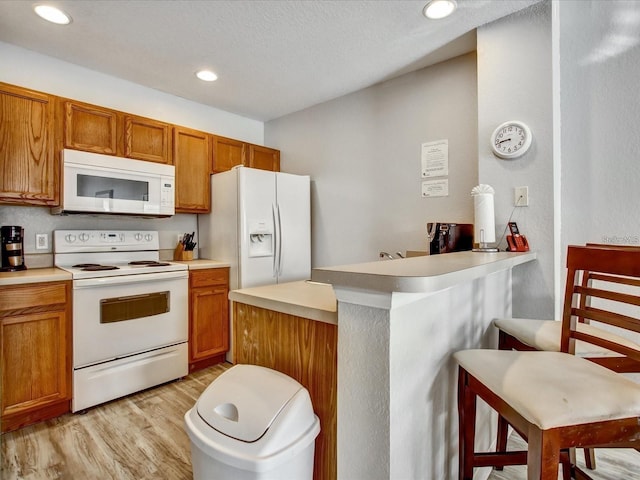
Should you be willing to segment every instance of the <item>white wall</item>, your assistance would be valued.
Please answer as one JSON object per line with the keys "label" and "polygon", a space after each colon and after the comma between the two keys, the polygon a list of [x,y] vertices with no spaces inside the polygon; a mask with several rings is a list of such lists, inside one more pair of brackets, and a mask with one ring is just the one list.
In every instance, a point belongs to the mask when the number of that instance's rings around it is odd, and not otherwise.
{"label": "white wall", "polygon": [[[0,42],[0,81],[48,93],[94,104],[255,143],[262,144],[264,128],[262,123],[161,92],[8,44]],[[51,242],[47,251],[35,250],[35,233],[50,233],[57,229],[139,229],[160,230],[160,249],[172,249],[175,245],[177,234],[197,230],[197,216],[190,214],[180,214],[168,219],[139,219],[114,217],[76,216],[63,217],[49,215],[49,208],[0,205],[0,225],[19,225],[25,228],[25,241],[26,265],[31,268],[51,265]]]}
{"label": "white wall", "polygon": [[261,145],[263,141],[263,123],[200,104],[76,65],[9,44],[0,42],[0,58],[2,59],[0,71],[0,81],[55,95],[69,98],[118,110],[242,140]]}
{"label": "white wall", "polygon": [[618,1],[564,1],[558,2],[560,30],[561,116],[562,225],[561,232],[562,250],[566,250],[567,245],[591,242],[640,245],[640,140],[638,116],[640,109],[640,95],[638,91],[638,80],[640,73],[640,2]]}
{"label": "white wall", "polygon": [[[554,195],[553,134],[551,2],[544,2],[480,28],[477,33],[478,77],[478,159],[479,181],[493,186],[496,191],[495,208],[497,236],[501,237],[511,214],[529,241],[531,248],[538,253],[538,260],[514,270],[513,303],[513,316],[540,318],[554,318]],[[503,160],[492,155],[490,147],[490,135],[497,126],[508,120],[520,120],[528,124],[532,131],[534,139],[531,149],[519,159]],[[514,187],[529,186],[529,207],[514,207]]]}
{"label": "white wall", "polygon": [[[265,126],[265,139],[268,144],[281,149],[282,169],[288,172],[310,174],[312,182],[312,266],[316,267],[376,260],[381,249],[390,252],[427,249],[426,223],[430,221],[473,223],[473,211],[470,191],[477,183],[477,123],[476,70],[475,53],[471,53],[269,122]],[[449,196],[440,198],[421,198],[421,143],[442,139],[449,140]]]}

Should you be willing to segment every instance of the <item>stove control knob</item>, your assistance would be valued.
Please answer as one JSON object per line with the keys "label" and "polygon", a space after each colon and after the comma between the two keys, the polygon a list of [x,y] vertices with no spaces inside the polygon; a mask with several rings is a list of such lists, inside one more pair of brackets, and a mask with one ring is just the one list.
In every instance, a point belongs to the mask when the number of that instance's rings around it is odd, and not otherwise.
{"label": "stove control knob", "polygon": [[145,240],[149,242],[152,241],[153,237],[151,234],[146,234],[145,236]]}
{"label": "stove control knob", "polygon": [[87,242],[85,241],[89,240],[89,234],[85,233],[81,233],[79,236],[79,240],[83,242]]}
{"label": "stove control knob", "polygon": [[67,234],[65,237],[66,242],[68,243],[72,243],[76,241],[76,235],[72,234]]}
{"label": "stove control knob", "polygon": [[137,241],[141,241],[143,237],[144,236],[140,233],[135,233],[134,235],[134,239]]}

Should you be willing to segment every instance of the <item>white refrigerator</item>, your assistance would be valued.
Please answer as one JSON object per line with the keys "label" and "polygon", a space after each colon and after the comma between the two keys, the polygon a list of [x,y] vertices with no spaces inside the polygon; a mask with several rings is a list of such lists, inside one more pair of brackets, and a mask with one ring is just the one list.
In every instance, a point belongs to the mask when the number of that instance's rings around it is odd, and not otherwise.
{"label": "white refrigerator", "polygon": [[199,256],[230,263],[230,289],[233,289],[310,279],[310,177],[243,167],[238,167],[228,171],[211,176],[211,214],[199,215]]}

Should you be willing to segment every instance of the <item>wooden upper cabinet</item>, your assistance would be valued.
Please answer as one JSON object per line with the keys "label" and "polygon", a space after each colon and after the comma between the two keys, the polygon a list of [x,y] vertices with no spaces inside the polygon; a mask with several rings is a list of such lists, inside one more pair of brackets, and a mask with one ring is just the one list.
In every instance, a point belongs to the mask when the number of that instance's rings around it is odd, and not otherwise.
{"label": "wooden upper cabinet", "polygon": [[276,149],[252,144],[233,139],[217,136],[213,136],[214,154],[212,173],[218,173],[226,171],[238,165],[244,165],[249,167],[273,171],[280,171],[280,151]]}
{"label": "wooden upper cabinet", "polygon": [[214,158],[212,172],[217,173],[227,171],[237,165],[248,165],[246,158],[247,154],[248,144],[244,142],[237,140],[219,136],[213,136],[213,142]]}
{"label": "wooden upper cabinet", "polygon": [[64,148],[80,150],[109,155],[118,155],[118,137],[119,125],[118,112],[104,108],[68,100],[63,100],[64,109],[63,130]]}
{"label": "wooden upper cabinet", "polygon": [[131,115],[125,115],[124,120],[124,156],[130,158],[168,164],[172,164],[171,145],[171,125],[166,123]]}
{"label": "wooden upper cabinet", "polygon": [[54,156],[53,140],[54,134],[54,97],[22,88],[0,83],[0,202],[5,203],[44,205],[56,205],[58,201],[58,166]]}
{"label": "wooden upper cabinet", "polygon": [[254,168],[279,172],[280,170],[280,152],[279,150],[267,147],[250,144],[249,147],[249,159],[248,166]]}
{"label": "wooden upper cabinet", "polygon": [[201,213],[210,211],[210,196],[211,136],[204,132],[176,126],[173,131],[173,159],[175,167],[176,181],[176,188],[175,209],[177,213]]}

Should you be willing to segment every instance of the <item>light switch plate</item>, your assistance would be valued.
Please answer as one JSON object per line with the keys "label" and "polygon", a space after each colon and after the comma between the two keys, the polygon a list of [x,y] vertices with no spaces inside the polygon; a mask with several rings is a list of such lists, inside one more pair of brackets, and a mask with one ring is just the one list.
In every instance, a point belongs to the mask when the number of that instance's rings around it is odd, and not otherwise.
{"label": "light switch plate", "polygon": [[40,233],[42,234],[36,234],[36,249],[41,250],[45,250],[49,248],[48,234],[44,233]]}
{"label": "light switch plate", "polygon": [[514,187],[514,206],[522,207],[529,206],[528,191],[528,186],[523,186],[519,187]]}

